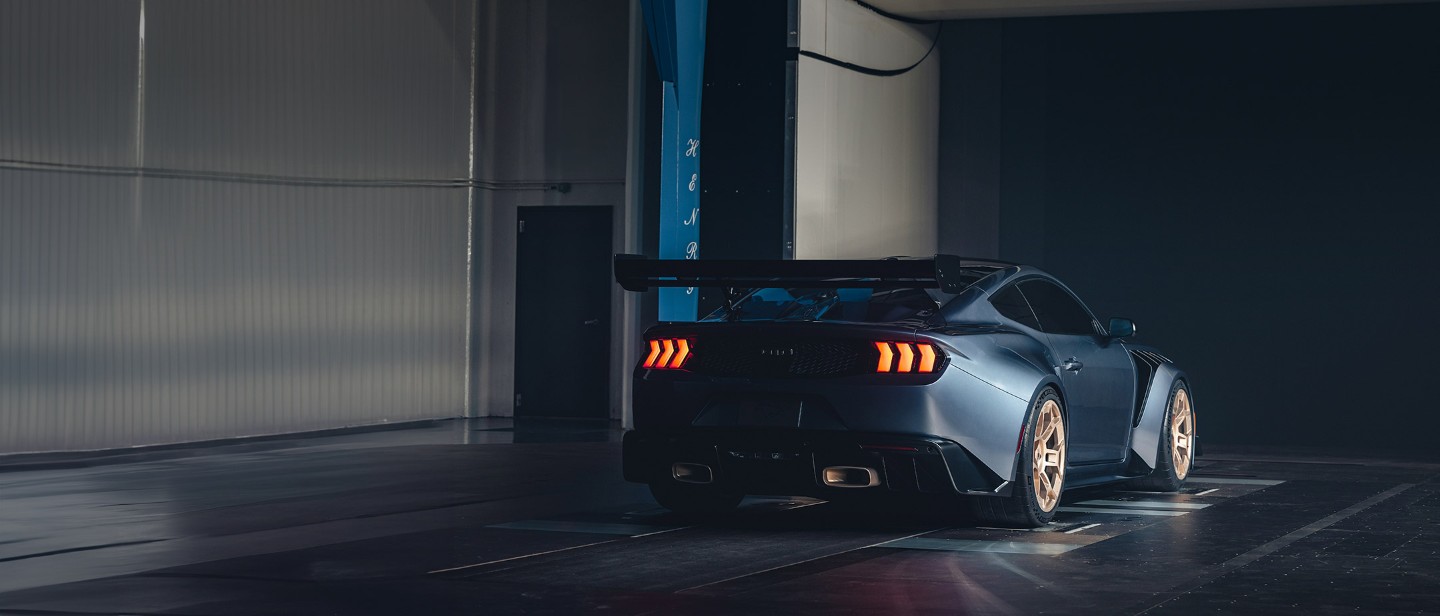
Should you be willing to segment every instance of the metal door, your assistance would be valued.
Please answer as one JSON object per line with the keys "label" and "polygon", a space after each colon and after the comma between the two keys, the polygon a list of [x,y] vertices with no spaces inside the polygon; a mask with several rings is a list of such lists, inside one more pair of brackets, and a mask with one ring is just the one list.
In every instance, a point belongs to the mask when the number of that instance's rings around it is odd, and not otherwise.
{"label": "metal door", "polygon": [[538,206],[519,208],[517,253],[515,387],[515,416],[524,417],[610,418],[609,372],[612,229],[612,208],[608,206]]}

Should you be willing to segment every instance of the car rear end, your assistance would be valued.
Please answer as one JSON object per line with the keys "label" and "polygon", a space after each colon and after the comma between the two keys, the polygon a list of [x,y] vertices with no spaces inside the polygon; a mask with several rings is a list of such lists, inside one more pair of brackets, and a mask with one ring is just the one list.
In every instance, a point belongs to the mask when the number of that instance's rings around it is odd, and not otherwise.
{"label": "car rear end", "polygon": [[682,484],[741,494],[805,495],[834,498],[855,494],[991,494],[1005,482],[953,440],[953,413],[946,412],[975,380],[949,367],[955,350],[942,337],[919,331],[914,325],[773,321],[751,322],[704,322],[660,325],[646,332],[641,360],[634,370],[634,428],[624,438],[625,479],[653,485]]}

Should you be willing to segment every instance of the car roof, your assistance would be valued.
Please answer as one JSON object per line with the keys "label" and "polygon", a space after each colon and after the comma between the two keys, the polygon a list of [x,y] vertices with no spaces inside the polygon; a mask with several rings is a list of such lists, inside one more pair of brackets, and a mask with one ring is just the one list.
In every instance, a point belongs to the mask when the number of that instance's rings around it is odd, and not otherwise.
{"label": "car roof", "polygon": [[1015,279],[1033,276],[1037,276],[1055,280],[1054,276],[1037,267],[1033,266],[1002,261],[983,259],[961,258],[958,269],[972,271],[979,275],[979,279],[964,288],[965,290],[978,289],[987,294],[994,292]]}

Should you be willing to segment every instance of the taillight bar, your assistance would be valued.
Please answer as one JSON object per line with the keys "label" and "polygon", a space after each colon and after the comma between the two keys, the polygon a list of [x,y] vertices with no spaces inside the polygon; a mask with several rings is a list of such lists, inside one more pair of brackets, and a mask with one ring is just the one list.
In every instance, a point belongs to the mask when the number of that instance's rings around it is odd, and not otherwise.
{"label": "taillight bar", "polygon": [[875,373],[934,373],[940,355],[931,343],[922,343],[877,341],[873,343],[879,352]]}
{"label": "taillight bar", "polygon": [[650,351],[641,367],[648,369],[680,369],[692,355],[689,340],[682,338],[657,338],[648,341]]}

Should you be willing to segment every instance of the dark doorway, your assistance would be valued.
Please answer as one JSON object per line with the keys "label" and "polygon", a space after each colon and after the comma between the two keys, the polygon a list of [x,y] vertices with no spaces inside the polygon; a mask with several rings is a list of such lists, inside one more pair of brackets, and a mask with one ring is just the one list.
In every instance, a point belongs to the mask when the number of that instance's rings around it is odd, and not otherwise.
{"label": "dark doorway", "polygon": [[608,374],[609,370],[612,224],[612,206],[558,207],[519,207],[517,271],[515,417],[610,418]]}

